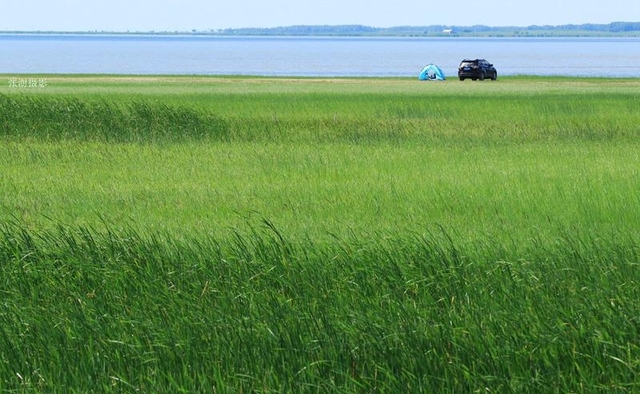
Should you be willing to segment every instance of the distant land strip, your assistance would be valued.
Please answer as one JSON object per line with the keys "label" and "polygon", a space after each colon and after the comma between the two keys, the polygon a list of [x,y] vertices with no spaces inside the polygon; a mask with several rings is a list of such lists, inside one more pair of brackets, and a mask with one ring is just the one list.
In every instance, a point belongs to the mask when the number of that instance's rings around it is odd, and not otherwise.
{"label": "distant land strip", "polygon": [[448,25],[376,27],[361,25],[300,25],[264,28],[253,27],[181,31],[82,31],[1,31],[2,34],[106,34],[189,35],[237,36],[371,36],[430,37],[449,36],[472,37],[621,37],[640,37],[640,22],[614,22],[607,24],[576,24],[554,25],[532,25],[523,27],[513,26],[501,26],[495,27],[483,25],[464,26]]}

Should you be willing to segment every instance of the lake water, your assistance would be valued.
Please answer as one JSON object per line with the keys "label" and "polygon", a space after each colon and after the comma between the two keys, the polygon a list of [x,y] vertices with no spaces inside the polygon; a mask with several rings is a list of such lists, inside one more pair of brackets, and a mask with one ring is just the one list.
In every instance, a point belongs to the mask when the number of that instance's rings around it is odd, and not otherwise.
{"label": "lake water", "polygon": [[0,34],[0,73],[17,73],[176,74],[295,76],[379,76],[416,77],[425,64],[434,63],[440,66],[449,78],[456,77],[458,63],[464,58],[485,58],[495,64],[500,75],[517,75],[521,74],[614,77],[640,77],[640,38],[470,38],[450,37],[428,38],[310,37],[238,37],[131,35],[76,35]]}

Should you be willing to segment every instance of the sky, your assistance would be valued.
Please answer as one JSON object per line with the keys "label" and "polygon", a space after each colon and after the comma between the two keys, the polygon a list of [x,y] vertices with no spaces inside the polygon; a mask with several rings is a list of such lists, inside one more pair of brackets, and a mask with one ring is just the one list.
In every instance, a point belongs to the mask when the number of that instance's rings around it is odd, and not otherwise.
{"label": "sky", "polygon": [[272,27],[296,25],[333,25],[358,24],[376,27],[443,25],[467,26],[471,25],[512,26],[576,24],[591,23],[605,24],[616,21],[640,22],[640,0],[533,0],[442,0],[438,1],[416,0],[181,0],[0,0],[0,31],[188,31],[195,30],[202,31],[229,28],[252,27]]}

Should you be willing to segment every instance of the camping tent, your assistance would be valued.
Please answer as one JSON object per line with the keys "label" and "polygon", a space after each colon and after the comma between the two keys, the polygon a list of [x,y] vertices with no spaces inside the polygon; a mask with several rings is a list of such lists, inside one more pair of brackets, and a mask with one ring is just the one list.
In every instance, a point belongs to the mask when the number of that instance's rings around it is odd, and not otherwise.
{"label": "camping tent", "polygon": [[429,64],[423,68],[419,75],[419,80],[424,81],[443,81],[446,79],[444,74],[442,70],[436,65],[432,64]]}

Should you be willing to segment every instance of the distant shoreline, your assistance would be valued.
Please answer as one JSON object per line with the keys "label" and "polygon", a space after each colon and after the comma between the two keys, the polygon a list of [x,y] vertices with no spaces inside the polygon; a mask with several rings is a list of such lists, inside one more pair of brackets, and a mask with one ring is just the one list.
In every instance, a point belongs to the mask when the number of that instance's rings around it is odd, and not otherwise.
{"label": "distant shoreline", "polygon": [[540,26],[536,25],[520,27],[516,26],[503,26],[495,27],[483,25],[465,26],[440,25],[418,26],[401,26],[382,28],[359,25],[307,25],[261,28],[245,28],[175,31],[0,31],[0,35],[32,35],[36,34],[41,35],[147,35],[170,36],[263,36],[350,37],[640,37],[640,22],[613,22],[608,24],[586,24],[546,25]]}

